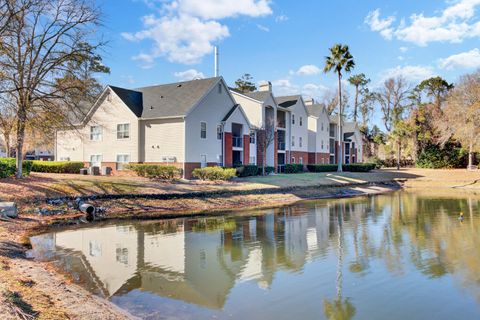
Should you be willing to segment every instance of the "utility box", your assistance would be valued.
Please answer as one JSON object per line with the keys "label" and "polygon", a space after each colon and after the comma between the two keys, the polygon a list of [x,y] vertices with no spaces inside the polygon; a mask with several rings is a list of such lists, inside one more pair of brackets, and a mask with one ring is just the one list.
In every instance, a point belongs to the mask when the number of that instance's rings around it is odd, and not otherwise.
{"label": "utility box", "polygon": [[83,168],[81,169],[80,170],[80,174],[83,175],[88,175],[88,169],[87,168]]}

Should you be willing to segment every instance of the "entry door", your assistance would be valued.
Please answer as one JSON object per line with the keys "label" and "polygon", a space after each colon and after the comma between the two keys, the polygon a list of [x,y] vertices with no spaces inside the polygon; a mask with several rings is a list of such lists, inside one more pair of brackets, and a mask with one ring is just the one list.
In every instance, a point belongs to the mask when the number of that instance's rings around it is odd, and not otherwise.
{"label": "entry door", "polygon": [[207,155],[203,154],[202,156],[201,154],[201,168],[207,167]]}
{"label": "entry door", "polygon": [[349,164],[350,162],[350,143],[346,142],[345,145],[345,164]]}

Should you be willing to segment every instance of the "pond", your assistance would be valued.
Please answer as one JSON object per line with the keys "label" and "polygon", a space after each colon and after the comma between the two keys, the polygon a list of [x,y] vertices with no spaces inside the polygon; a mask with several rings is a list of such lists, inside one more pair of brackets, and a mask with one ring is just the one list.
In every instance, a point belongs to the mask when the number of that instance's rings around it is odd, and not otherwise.
{"label": "pond", "polygon": [[[309,202],[273,209],[243,212],[222,216],[154,221],[132,221],[101,224],[40,235],[32,238],[32,253],[38,259],[52,261],[90,291],[104,297],[136,316],[146,319],[426,319],[480,319],[480,197],[450,194],[441,197],[402,191],[389,194],[370,197]],[[461,211],[465,218],[458,219]]]}

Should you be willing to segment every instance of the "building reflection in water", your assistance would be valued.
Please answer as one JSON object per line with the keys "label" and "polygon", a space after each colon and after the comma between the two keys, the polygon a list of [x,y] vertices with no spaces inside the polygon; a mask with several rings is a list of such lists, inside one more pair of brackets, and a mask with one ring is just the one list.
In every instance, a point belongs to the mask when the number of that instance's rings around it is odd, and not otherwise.
{"label": "building reflection in water", "polygon": [[[477,254],[467,259],[466,255],[480,245],[480,225],[478,221],[479,200],[463,199],[443,201],[433,200],[412,194],[398,193],[391,196],[316,202],[283,208],[251,212],[248,216],[220,217],[129,223],[66,231],[32,238],[32,242],[37,253],[49,258],[54,257],[62,267],[90,289],[107,297],[125,295],[134,290],[214,309],[223,308],[233,287],[243,282],[252,282],[266,291],[273,285],[277,272],[301,273],[308,263],[332,255],[336,256],[336,278],[330,279],[336,287],[336,296],[320,297],[326,318],[349,319],[355,314],[354,302],[342,288],[343,271],[362,276],[370,267],[372,259],[381,259],[390,273],[401,274],[406,258],[425,274],[436,277],[460,271],[464,279],[479,283],[480,259]],[[459,230],[455,215],[464,210],[467,218]],[[478,285],[470,287],[478,294]],[[452,228],[452,220],[457,227]]]}

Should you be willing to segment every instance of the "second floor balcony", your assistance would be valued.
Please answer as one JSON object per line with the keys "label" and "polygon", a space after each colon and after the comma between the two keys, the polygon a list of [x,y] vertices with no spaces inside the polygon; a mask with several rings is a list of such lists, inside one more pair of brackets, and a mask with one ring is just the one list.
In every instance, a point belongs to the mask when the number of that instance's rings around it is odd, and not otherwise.
{"label": "second floor balcony", "polygon": [[237,148],[243,148],[243,138],[241,137],[233,136],[232,139],[232,147]]}

